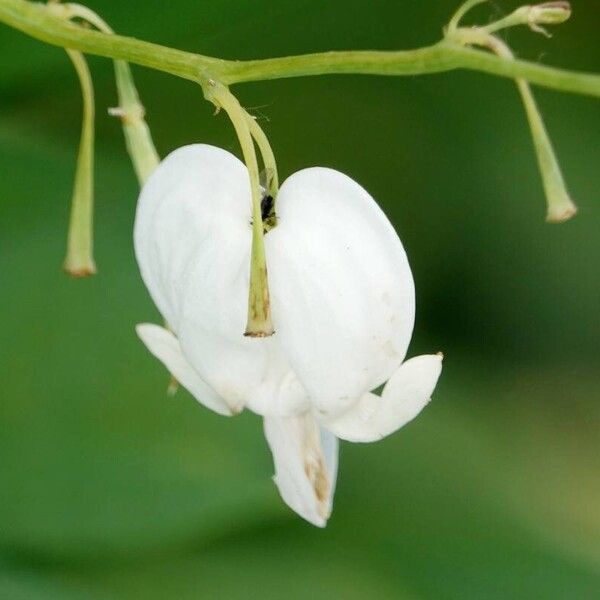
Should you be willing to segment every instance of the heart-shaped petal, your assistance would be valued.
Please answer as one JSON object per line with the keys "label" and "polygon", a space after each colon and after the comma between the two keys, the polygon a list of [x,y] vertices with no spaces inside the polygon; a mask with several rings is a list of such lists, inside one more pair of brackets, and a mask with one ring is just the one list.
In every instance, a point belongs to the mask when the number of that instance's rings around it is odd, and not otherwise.
{"label": "heart-shaped petal", "polygon": [[232,154],[213,146],[193,145],[176,150],[159,165],[143,188],[138,205],[134,235],[136,254],[143,278],[154,300],[179,340],[183,354],[206,383],[230,406],[241,407],[247,404],[256,412],[289,415],[306,409],[306,394],[275,339],[259,340],[242,336],[247,316],[251,239],[250,192],[247,168]]}
{"label": "heart-shaped petal", "polygon": [[290,364],[320,412],[330,414],[343,411],[366,392],[384,383],[401,364],[409,344],[414,322],[414,284],[404,249],[392,226],[370,195],[348,176],[330,169],[310,168],[292,175],[282,186],[277,200],[278,224],[266,237],[273,318],[279,341]]}

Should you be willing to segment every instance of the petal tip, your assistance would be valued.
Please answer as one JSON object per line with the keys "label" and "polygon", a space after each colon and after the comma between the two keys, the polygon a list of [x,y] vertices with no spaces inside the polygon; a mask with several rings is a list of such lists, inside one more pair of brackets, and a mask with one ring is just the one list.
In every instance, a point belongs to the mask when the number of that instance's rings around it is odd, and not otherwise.
{"label": "petal tip", "polygon": [[145,337],[151,330],[155,325],[148,323],[140,323],[135,325],[135,331],[139,338],[140,338],[143,342]]}

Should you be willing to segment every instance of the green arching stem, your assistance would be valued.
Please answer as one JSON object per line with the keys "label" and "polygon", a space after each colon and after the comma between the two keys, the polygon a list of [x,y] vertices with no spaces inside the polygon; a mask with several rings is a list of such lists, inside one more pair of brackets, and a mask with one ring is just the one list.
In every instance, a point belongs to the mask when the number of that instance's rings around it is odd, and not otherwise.
{"label": "green arching stem", "polygon": [[209,80],[203,88],[206,99],[226,111],[233,125],[240,143],[244,159],[249,173],[252,204],[252,237],[248,318],[245,335],[251,337],[267,337],[274,333],[271,317],[269,292],[261,206],[262,195],[260,186],[258,165],[253,138],[250,131],[248,115],[228,88],[217,81]]}
{"label": "green arching stem", "polygon": [[[151,173],[159,164],[160,159],[153,142],[151,134],[144,117],[145,113],[135,86],[129,65],[124,61],[115,59],[114,63],[117,89],[119,98],[119,107],[109,112],[121,119],[128,152],[132,161],[139,183],[143,185]],[[104,33],[114,35],[112,28],[98,15],[93,11],[82,5],[74,3],[67,4],[54,4],[48,5],[48,9],[64,19],[79,18],[86,21]]]}
{"label": "green arching stem", "polygon": [[83,101],[83,112],[81,138],[77,163],[71,210],[67,244],[67,251],[64,266],[65,271],[76,277],[83,277],[96,273],[96,267],[93,256],[93,193],[94,175],[93,171],[94,151],[94,118],[95,114],[94,93],[91,75],[86,61],[81,52],[67,49],[68,54],[75,68],[80,82]]}
{"label": "green arching stem", "polygon": [[226,84],[293,77],[332,74],[355,74],[397,76],[430,74],[462,69],[477,71],[508,78],[522,78],[533,84],[560,91],[600,97],[600,75],[563,70],[516,59],[509,61],[479,50],[464,47],[449,41],[444,40],[434,45],[414,50],[385,52],[379,51],[352,51],[330,52],[251,61],[229,61],[220,67],[216,76]]}
{"label": "green arching stem", "polygon": [[310,75],[339,74],[345,73],[381,75],[413,75],[461,69],[468,69],[510,78],[521,78],[531,83],[562,91],[600,97],[600,75],[561,70],[526,61],[502,58],[446,40],[429,47],[404,51],[351,51],[329,52],[251,61],[229,61],[182,51],[127,37],[93,31],[65,21],[51,12],[46,5],[34,3],[27,0],[0,0],[0,21],[48,43],[114,59],[118,59],[152,68],[191,80],[205,82],[211,77],[227,85],[244,82]]}

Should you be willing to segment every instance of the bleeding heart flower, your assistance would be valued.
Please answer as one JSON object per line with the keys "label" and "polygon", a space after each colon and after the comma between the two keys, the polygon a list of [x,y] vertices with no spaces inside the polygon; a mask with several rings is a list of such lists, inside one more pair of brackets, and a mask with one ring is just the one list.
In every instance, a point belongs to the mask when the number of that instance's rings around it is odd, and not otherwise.
{"label": "bleeding heart flower", "polygon": [[[282,185],[277,200],[278,225],[265,236],[272,316],[276,334],[269,338],[255,339],[242,336],[246,322],[251,240],[251,196],[248,173],[244,164],[227,151],[202,144],[180,148],[163,161],[145,185],[139,200],[135,226],[135,249],[144,282],[171,330],[145,323],[136,328],[142,340],[199,402],[222,415],[233,415],[247,408],[264,417],[264,431],[274,458],[276,483],[286,504],[314,525],[324,526],[331,512],[337,470],[338,438],[355,442],[372,442],[387,436],[414,418],[428,402],[441,372],[442,355],[424,355],[403,362],[412,333],[414,318],[414,284],[404,249],[391,224],[368,193],[346,175],[327,168],[309,168],[294,174]],[[385,383],[381,397],[371,391]]]}

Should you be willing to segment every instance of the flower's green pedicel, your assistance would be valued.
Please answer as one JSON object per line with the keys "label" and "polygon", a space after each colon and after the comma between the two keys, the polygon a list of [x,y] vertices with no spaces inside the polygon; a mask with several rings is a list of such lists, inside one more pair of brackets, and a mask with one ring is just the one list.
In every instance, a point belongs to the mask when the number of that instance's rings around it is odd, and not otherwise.
{"label": "flower's green pedicel", "polygon": [[226,111],[234,127],[240,143],[250,182],[252,214],[252,231],[249,290],[247,323],[244,335],[248,337],[270,337],[274,332],[271,315],[268,275],[264,243],[264,233],[261,202],[263,196],[260,185],[258,164],[248,115],[227,87],[210,78],[207,84],[203,86],[205,97],[214,104],[218,110],[222,109]]}
{"label": "flower's green pedicel", "polygon": [[66,272],[75,277],[85,277],[96,273],[96,266],[93,255],[94,162],[94,135],[95,131],[94,122],[95,112],[94,93],[91,75],[86,60],[80,52],[72,50],[66,50],[75,68],[80,82],[83,101],[83,112],[81,136],[72,201],[67,243],[67,251],[65,260],[63,265]]}

